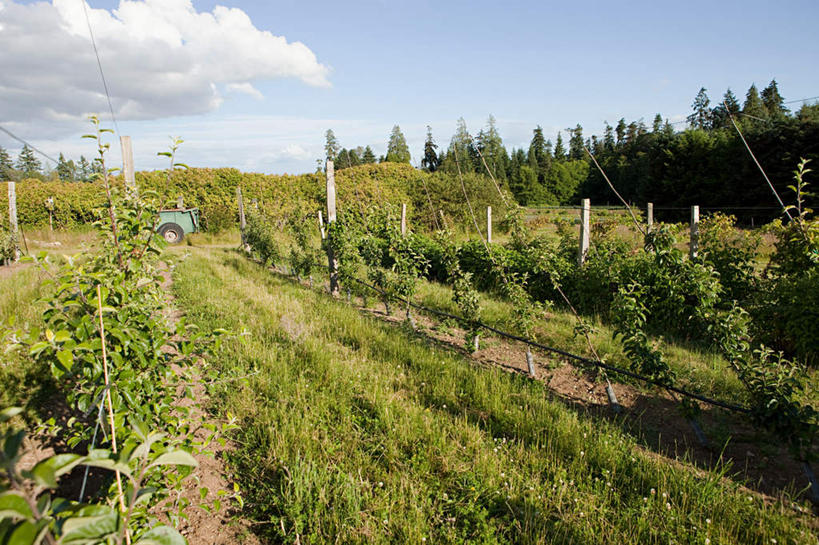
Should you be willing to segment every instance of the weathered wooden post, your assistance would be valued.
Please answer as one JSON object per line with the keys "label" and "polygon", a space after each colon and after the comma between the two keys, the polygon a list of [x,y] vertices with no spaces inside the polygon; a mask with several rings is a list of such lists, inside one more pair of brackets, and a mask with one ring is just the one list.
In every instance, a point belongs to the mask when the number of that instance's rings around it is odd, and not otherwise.
{"label": "weathered wooden post", "polygon": [[237,186],[237,190],[236,190],[239,213],[240,228],[241,238],[241,244],[243,249],[247,250],[246,237],[245,233],[246,229],[246,219],[244,207],[243,202],[243,197],[241,187]]}
{"label": "weathered wooden post", "polygon": [[578,264],[582,265],[585,261],[590,245],[590,199],[583,199],[582,202],[580,218],[580,239],[578,259]]}
{"label": "weathered wooden post", "polygon": [[126,190],[135,191],[136,187],[133,154],[130,136],[121,136],[120,139],[123,164],[123,171],[122,169]]}
{"label": "weathered wooden post", "polygon": [[651,202],[647,203],[647,226],[650,231],[652,227],[654,222],[654,209],[653,204],[654,203]]}
{"label": "weathered wooden post", "polygon": [[697,205],[691,206],[690,235],[690,258],[693,259],[698,256],[699,236],[699,206]]}
{"label": "weathered wooden post", "polygon": [[325,229],[322,212],[320,209],[318,212],[318,221],[321,235],[321,239],[324,240],[326,237]]}
{"label": "weathered wooden post", "polygon": [[[327,203],[327,219],[328,225],[336,220],[336,195],[334,175],[334,166],[332,160],[326,160],[326,181]],[[329,269],[330,289],[330,293],[333,297],[337,297],[339,293],[338,274],[338,261],[334,254],[333,248],[328,243],[327,252]]]}
{"label": "weathered wooden post", "polygon": [[50,231],[53,232],[53,217],[55,205],[53,196],[46,199],[45,204],[49,212]]}
{"label": "weathered wooden post", "polygon": [[487,205],[487,242],[492,244],[492,207]]}
{"label": "weathered wooden post", "polygon": [[18,239],[19,235],[19,230],[17,213],[16,192],[16,183],[9,181],[8,185],[9,219],[13,248],[14,248],[12,261],[16,261],[19,259],[20,255]]}
{"label": "weathered wooden post", "polygon": [[401,220],[401,232],[402,236],[406,236],[407,229],[407,225],[406,216],[407,207],[406,203],[402,203]]}

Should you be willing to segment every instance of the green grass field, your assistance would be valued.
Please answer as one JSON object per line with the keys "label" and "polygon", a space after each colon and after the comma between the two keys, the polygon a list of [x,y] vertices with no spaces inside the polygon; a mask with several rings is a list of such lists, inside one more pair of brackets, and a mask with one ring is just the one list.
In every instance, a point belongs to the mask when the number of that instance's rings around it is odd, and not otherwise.
{"label": "green grass field", "polygon": [[[182,248],[173,279],[176,303],[193,322],[206,329],[222,327],[250,333],[230,341],[208,363],[215,376],[213,408],[219,416],[236,415],[240,424],[230,462],[245,495],[245,516],[265,541],[294,543],[817,543],[814,519],[778,502],[769,502],[723,478],[723,473],[697,470],[646,451],[616,426],[556,402],[543,384],[494,368],[479,368],[457,351],[437,347],[408,329],[390,324],[273,274],[230,250]],[[503,321],[503,307],[490,307],[488,318]],[[432,285],[421,297],[436,299]]]}

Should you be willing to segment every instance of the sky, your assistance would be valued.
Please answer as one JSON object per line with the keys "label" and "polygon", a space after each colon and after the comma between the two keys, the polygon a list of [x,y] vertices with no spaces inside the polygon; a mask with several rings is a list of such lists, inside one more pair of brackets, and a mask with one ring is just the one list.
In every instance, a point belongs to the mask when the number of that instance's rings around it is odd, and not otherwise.
{"label": "sky", "polygon": [[[622,118],[651,122],[656,112],[673,121],[684,120],[699,89],[705,86],[714,102],[730,87],[741,100],[752,82],[762,89],[774,77],[786,101],[819,96],[819,40],[812,38],[819,10],[817,1],[609,1],[557,2],[541,1],[294,1],[89,0],[86,5],[117,122],[113,125],[81,0],[0,0],[0,124],[52,157],[94,157],[94,143],[80,136],[89,130],[88,115],[98,113],[105,126],[118,129],[112,140],[109,164],[120,162],[117,135],[131,135],[137,170],[164,168],[167,160],[155,154],[168,148],[171,135],[183,138],[177,159],[193,167],[228,167],[270,173],[315,171],[317,159],[324,156],[324,131],[332,128],[342,147],[371,145],[377,155],[384,154],[391,128],[398,123],[408,140],[414,164],[420,163],[427,124],[441,147],[446,147],[460,116],[475,135],[493,114],[507,148],[528,146],[534,126],[542,126],[548,138],[579,123],[587,136]],[[16,155],[21,144],[0,133],[0,144]]]}

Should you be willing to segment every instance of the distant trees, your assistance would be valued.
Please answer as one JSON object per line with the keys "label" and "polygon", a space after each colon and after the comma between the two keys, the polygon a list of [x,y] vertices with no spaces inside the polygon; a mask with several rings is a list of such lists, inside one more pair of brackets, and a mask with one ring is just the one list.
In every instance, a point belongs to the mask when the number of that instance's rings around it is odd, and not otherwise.
{"label": "distant trees", "polygon": [[[657,112],[649,126],[641,119],[629,121],[621,117],[614,126],[605,121],[602,134],[585,137],[581,124],[569,130],[569,137],[557,132],[554,146],[542,126],[535,126],[529,144],[508,151],[492,115],[473,139],[463,118],[457,119],[455,131],[445,150],[438,146],[428,126],[420,165],[424,170],[478,176],[490,174],[523,205],[575,203],[582,195],[601,203],[614,202],[611,191],[596,168],[591,168],[586,148],[593,154],[624,198],[632,202],[681,207],[703,202],[710,206],[769,206],[771,202],[765,186],[755,182],[759,175],[748,158],[730,119],[738,124],[776,186],[787,194],[787,185],[791,183],[792,171],[799,157],[819,159],[819,104],[806,104],[793,114],[787,109],[775,79],[760,92],[754,84],[748,88],[742,104],[731,89],[727,89],[719,101],[712,103],[706,88],[700,88],[693,101],[687,128],[677,132],[669,121]],[[330,145],[336,138],[329,132],[327,150],[338,149],[337,169],[375,162],[375,155],[369,146],[346,149]],[[384,161],[410,162],[410,152],[401,129],[396,125],[391,132]]]}
{"label": "distant trees", "polygon": [[434,141],[432,134],[431,127],[427,125],[427,134],[424,146],[424,152],[421,164],[424,169],[430,172],[436,171],[440,165],[440,160],[436,151],[438,146]]}
{"label": "distant trees", "polygon": [[332,129],[328,129],[325,134],[325,158],[334,162],[336,162],[338,154],[340,150],[340,146],[338,142]]}
{"label": "distant trees", "polygon": [[395,125],[392,130],[390,135],[385,162],[410,163],[411,159],[411,155],[405,138],[398,125]]}
{"label": "distant trees", "polygon": [[16,165],[17,170],[21,172],[24,178],[35,177],[41,173],[42,165],[35,155],[33,149],[26,144],[22,149],[18,157]]}

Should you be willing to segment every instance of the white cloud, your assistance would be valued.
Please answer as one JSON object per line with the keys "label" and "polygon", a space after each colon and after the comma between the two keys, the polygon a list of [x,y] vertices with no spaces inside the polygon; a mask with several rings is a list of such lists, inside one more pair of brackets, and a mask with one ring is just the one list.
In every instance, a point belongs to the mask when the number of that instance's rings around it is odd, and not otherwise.
{"label": "white cloud", "polygon": [[[328,87],[329,68],[321,63],[307,46],[256,28],[246,13],[239,9],[217,6],[210,12],[197,12],[190,0],[121,0],[117,9],[111,11],[87,7],[118,120],[152,119],[209,112],[217,109],[223,100],[219,88],[258,97],[262,95],[250,82],[292,77],[312,86]],[[55,131],[73,131],[89,112],[105,112],[108,108],[90,41],[82,4],[74,0],[54,0],[50,3],[19,4],[14,2],[0,3],[0,98],[0,121],[45,127]]]}
{"label": "white cloud", "polygon": [[260,100],[264,98],[263,94],[250,83],[244,82],[246,83],[231,83],[226,86],[226,89],[231,92],[235,92],[239,93],[246,94],[252,97]]}

